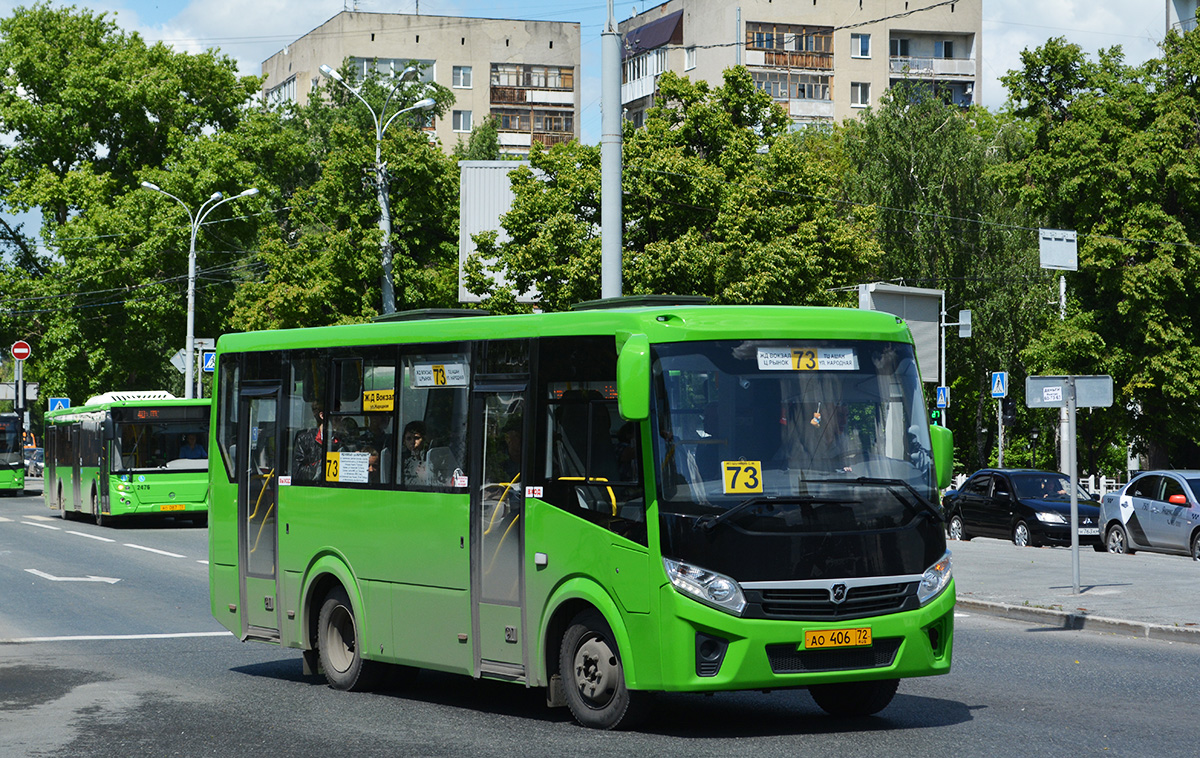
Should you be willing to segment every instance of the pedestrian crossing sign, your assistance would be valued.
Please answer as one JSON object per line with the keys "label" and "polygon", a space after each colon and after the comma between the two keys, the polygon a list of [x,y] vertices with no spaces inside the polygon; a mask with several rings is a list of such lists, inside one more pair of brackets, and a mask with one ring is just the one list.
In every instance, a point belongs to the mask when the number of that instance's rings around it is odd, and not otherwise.
{"label": "pedestrian crossing sign", "polygon": [[1007,396],[1007,372],[993,372],[991,383],[991,396],[994,398],[1003,398]]}
{"label": "pedestrian crossing sign", "polygon": [[937,386],[936,405],[939,408],[948,408],[949,402],[949,388],[946,386]]}
{"label": "pedestrian crossing sign", "polygon": [[215,352],[203,351],[202,366],[202,371],[211,373],[215,371]]}

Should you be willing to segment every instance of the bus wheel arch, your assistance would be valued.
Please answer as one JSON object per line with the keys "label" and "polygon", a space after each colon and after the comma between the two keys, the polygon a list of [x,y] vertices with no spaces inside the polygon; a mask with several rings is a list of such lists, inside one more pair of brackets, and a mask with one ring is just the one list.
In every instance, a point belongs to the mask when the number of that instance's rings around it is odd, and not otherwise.
{"label": "bus wheel arch", "polygon": [[593,607],[587,607],[573,617],[561,639],[559,654],[559,669],[563,682],[563,690],[568,706],[577,722],[586,727],[607,730],[632,728],[645,719],[651,705],[651,695],[647,692],[629,689],[624,670],[621,651],[611,627],[602,614]]}

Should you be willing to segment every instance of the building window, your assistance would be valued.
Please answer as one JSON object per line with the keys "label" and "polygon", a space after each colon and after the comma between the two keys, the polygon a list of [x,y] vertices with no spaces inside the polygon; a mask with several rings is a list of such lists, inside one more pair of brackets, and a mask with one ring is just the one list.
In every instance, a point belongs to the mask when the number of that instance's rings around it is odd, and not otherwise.
{"label": "building window", "polygon": [[855,58],[870,58],[870,34],[851,34],[851,56]]}
{"label": "building window", "polygon": [[472,128],[472,111],[468,110],[452,110],[452,116],[453,130],[457,132],[469,132]]}
{"label": "building window", "polygon": [[455,88],[472,88],[472,66],[454,66],[452,70],[452,86]]}
{"label": "building window", "polygon": [[832,76],[822,75],[799,74],[792,77],[796,84],[796,98],[801,99],[818,100],[827,101],[831,100],[830,93]]}
{"label": "building window", "polygon": [[868,107],[870,98],[870,84],[861,82],[851,82],[851,103],[852,107]]}
{"label": "building window", "polygon": [[766,92],[774,99],[779,100],[800,99],[830,101],[831,76],[816,74],[801,74],[781,72],[766,72],[754,71],[752,75],[756,87]]}
{"label": "building window", "polygon": [[378,58],[351,57],[350,64],[359,80],[364,79],[371,73],[372,68],[382,77],[399,76],[409,65],[417,67],[420,72],[417,81],[429,83],[434,81],[435,61],[428,59]]}
{"label": "building window", "polygon": [[294,76],[280,85],[267,91],[266,96],[267,105],[277,107],[287,103],[296,101],[296,80]]}
{"label": "building window", "polygon": [[949,40],[939,40],[934,42],[934,58],[940,58],[949,59],[954,57],[953,48],[953,41]]}
{"label": "building window", "polygon": [[560,66],[530,65],[499,63],[493,63],[491,67],[491,86],[520,87],[529,87],[546,89],[573,90],[574,67]]}
{"label": "building window", "polygon": [[788,51],[831,54],[833,50],[833,27],[813,27],[765,22],[746,22],[746,45],[748,49],[754,49],[772,51]]}
{"label": "building window", "polygon": [[656,76],[667,69],[667,52],[665,48],[659,48],[638,55],[625,62],[623,69],[624,83],[638,80],[647,77]]}
{"label": "building window", "polygon": [[894,38],[890,40],[890,53],[891,57],[909,57],[909,39],[903,38]]}
{"label": "building window", "polygon": [[696,47],[689,47],[685,49],[685,70],[690,70],[696,67]]}

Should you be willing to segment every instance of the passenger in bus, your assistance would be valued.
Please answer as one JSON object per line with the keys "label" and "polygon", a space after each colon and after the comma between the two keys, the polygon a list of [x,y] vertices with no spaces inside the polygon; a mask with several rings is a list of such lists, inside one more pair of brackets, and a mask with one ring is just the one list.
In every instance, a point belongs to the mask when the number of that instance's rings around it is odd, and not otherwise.
{"label": "passenger in bus", "polygon": [[293,454],[293,477],[303,481],[319,481],[323,472],[324,456],[324,430],[326,413],[322,404],[315,402],[310,406],[317,426],[300,430],[296,436]]}
{"label": "passenger in bus", "polygon": [[418,419],[410,422],[405,426],[402,437],[402,451],[401,462],[402,482],[410,484],[430,484],[430,474],[426,459],[428,449],[425,424]]}
{"label": "passenger in bus", "polygon": [[179,455],[180,458],[189,459],[204,459],[208,457],[205,449],[198,441],[198,435],[195,433],[187,433],[184,444],[180,446]]}

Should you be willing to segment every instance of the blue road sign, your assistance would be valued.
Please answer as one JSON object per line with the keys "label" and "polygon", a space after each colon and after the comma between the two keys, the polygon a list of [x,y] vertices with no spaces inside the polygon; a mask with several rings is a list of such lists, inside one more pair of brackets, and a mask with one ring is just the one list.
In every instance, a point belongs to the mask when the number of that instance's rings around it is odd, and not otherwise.
{"label": "blue road sign", "polygon": [[1007,396],[1007,388],[1008,384],[1007,377],[1007,372],[993,372],[991,383],[991,396],[994,398],[1003,398]]}
{"label": "blue road sign", "polygon": [[211,373],[215,371],[215,352],[206,351],[202,353],[202,371]]}
{"label": "blue road sign", "polygon": [[937,388],[936,401],[937,408],[948,408],[949,404],[949,388],[946,386],[938,386]]}
{"label": "blue road sign", "polygon": [[70,406],[70,399],[63,397],[53,397],[49,399],[48,410],[52,411],[69,408]]}

